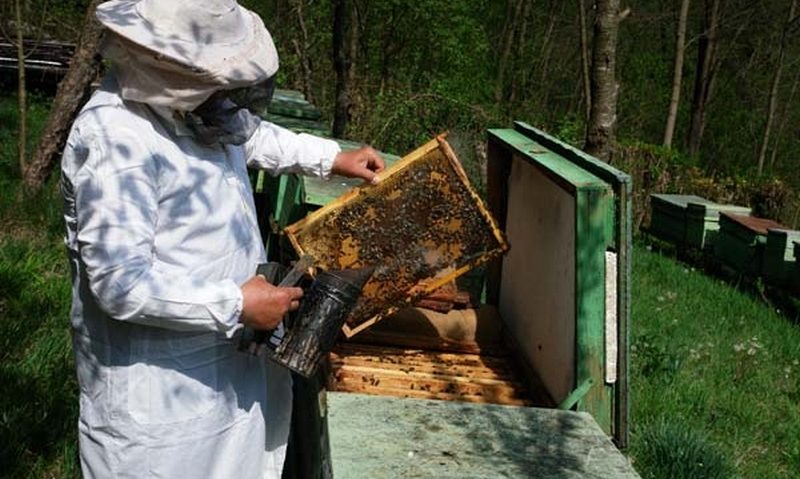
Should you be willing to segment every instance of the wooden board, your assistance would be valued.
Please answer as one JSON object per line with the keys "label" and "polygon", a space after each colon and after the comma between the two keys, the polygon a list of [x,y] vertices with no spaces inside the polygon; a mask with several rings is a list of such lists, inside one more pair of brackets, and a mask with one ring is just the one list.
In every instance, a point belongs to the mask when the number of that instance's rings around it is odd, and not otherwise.
{"label": "wooden board", "polygon": [[503,235],[470,184],[453,152],[442,136],[421,147],[380,175],[382,181],[378,185],[355,188],[302,220],[286,228],[285,232],[299,256],[309,254],[315,258],[319,267],[332,270],[370,267],[375,269],[372,277],[367,283],[344,328],[345,334],[350,337],[402,307],[407,306],[473,268],[503,253],[508,247]]}
{"label": "wooden board", "polygon": [[532,404],[523,385],[517,378],[514,365],[508,357],[481,356],[476,354],[452,353],[350,343],[342,343],[336,347],[329,357],[330,371],[328,389],[334,391],[364,393],[368,394],[468,402],[525,405]]}
{"label": "wooden board", "polygon": [[[607,358],[606,347],[611,331],[606,332],[606,251],[616,244],[624,254],[627,250],[628,236],[620,236],[617,224],[629,224],[629,209],[620,206],[609,181],[615,177],[614,171],[604,171],[595,160],[581,157],[571,162],[556,152],[554,140],[545,138],[548,147],[538,141],[540,135],[525,136],[516,131],[491,130],[488,156],[490,169],[489,196],[492,207],[509,235],[514,222],[533,234],[522,242],[537,250],[526,252],[542,260],[537,263],[519,256],[505,258],[491,269],[486,297],[499,308],[517,351],[528,351],[521,360],[543,375],[549,367],[538,364],[532,354],[549,344],[556,344],[559,351],[567,345],[558,335],[535,323],[554,325],[560,331],[574,327],[573,383],[567,396],[575,399],[578,410],[591,412],[602,429],[624,441],[627,429],[622,418],[627,417],[626,406],[613,412],[616,383],[607,383],[605,371],[615,367],[617,380],[626,378],[627,323],[628,313],[624,302],[620,308],[620,297],[626,298],[628,259],[618,259],[617,287],[623,294],[617,296],[617,345],[609,350],[618,358]],[[572,256],[574,289],[563,298],[562,305],[574,304],[574,314],[570,318],[564,310],[551,312],[552,298],[543,298],[539,304],[521,304],[544,284],[561,281],[561,263],[550,258],[562,254]],[[566,210],[571,204],[573,220],[561,237],[566,240],[572,230],[572,248],[570,252],[548,240],[553,232],[535,233],[552,208],[554,198],[560,198]],[[539,176],[518,188],[526,194],[546,186],[552,195],[549,202],[533,199],[520,201],[519,216],[512,220],[512,184],[520,176],[514,168],[517,161],[530,165]],[[615,183],[620,195],[627,198],[628,188],[625,183]],[[507,267],[516,268],[517,275],[512,278],[508,276]],[[518,267],[521,261],[528,261],[528,270]],[[556,150],[573,155],[565,146]],[[552,354],[540,359],[552,362]],[[603,173],[605,180],[589,171]],[[516,311],[508,306],[516,301]],[[624,401],[627,392],[617,396]],[[622,215],[617,223],[616,211]],[[550,390],[554,396],[560,392]]]}
{"label": "wooden board", "polygon": [[510,243],[519,246],[510,250],[503,260],[499,311],[525,360],[531,364],[556,402],[560,402],[569,394],[575,383],[575,218],[575,199],[573,195],[552,182],[544,173],[515,155],[508,184],[508,211],[506,219],[506,233]]}
{"label": "wooden board", "polygon": [[331,392],[326,397],[329,438],[330,462],[334,478],[368,478],[372,479],[405,478],[460,478],[483,479],[509,478],[612,479],[635,479],[639,477],[630,464],[588,414],[536,408],[394,398]]}

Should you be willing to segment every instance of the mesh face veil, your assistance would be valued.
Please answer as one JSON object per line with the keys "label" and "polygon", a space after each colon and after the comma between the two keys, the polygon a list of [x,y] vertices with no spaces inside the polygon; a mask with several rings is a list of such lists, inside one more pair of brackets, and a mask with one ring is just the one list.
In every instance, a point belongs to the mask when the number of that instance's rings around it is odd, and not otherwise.
{"label": "mesh face veil", "polygon": [[261,121],[260,115],[265,113],[274,93],[275,85],[274,76],[262,82],[251,86],[228,90],[221,90],[215,93],[205,102],[193,111],[187,113],[185,117],[187,126],[201,143],[209,145],[217,143],[240,145],[246,142],[254,133]]}

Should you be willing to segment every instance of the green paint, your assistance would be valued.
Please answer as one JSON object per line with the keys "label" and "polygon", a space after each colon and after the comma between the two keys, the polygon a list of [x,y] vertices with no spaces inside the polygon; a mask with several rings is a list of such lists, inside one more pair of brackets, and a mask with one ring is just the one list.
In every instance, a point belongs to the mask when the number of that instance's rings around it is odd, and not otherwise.
{"label": "green paint", "polygon": [[627,447],[629,436],[629,376],[630,312],[631,288],[632,206],[630,200],[632,196],[632,184],[630,176],[624,172],[523,122],[515,122],[513,128],[558,154],[568,161],[588,171],[607,182],[612,187],[614,194],[614,230],[612,248],[616,251],[618,259],[618,339],[618,379],[614,389],[614,435],[619,447]]}
{"label": "green paint", "polygon": [[743,215],[750,215],[751,211],[750,208],[733,205],[709,204],[699,204],[690,202],[687,206],[686,211],[686,228],[685,243],[687,247],[699,250],[706,250],[713,251],[718,236],[719,228],[719,218],[721,212],[726,212]]}
{"label": "green paint", "polygon": [[794,242],[800,241],[800,231],[789,230],[769,229],[764,250],[763,273],[766,280],[774,284],[782,285],[786,283],[790,280],[795,265],[794,250],[793,246]]}
{"label": "green paint", "polygon": [[595,382],[590,378],[582,383],[567,396],[557,407],[559,410],[570,410],[589,392]]}
{"label": "green paint", "polygon": [[580,188],[589,189],[593,188],[602,189],[609,188],[606,182],[582,168],[572,163],[565,161],[562,157],[516,131],[507,129],[493,129],[488,132],[501,141],[528,161],[541,167],[543,171],[570,191],[573,192]]}
{"label": "green paint", "polygon": [[[613,435],[623,447],[627,442],[628,392],[627,371],[629,318],[630,238],[630,178],[625,174],[534,129],[523,124],[517,124],[517,130],[489,130],[490,138],[503,144],[513,152],[540,168],[555,182],[574,195],[576,202],[576,235],[575,239],[576,279],[576,354],[575,361],[576,383],[582,385],[588,382],[592,385],[578,404],[578,410],[590,412],[603,430]],[[618,382],[613,385],[605,385],[605,251],[615,249],[618,255],[618,331],[619,337]]]}
{"label": "green paint", "polygon": [[737,272],[760,277],[763,268],[764,248],[766,241],[766,235],[760,235],[723,215],[720,218],[720,230],[716,241],[715,254],[723,263]]}
{"label": "green paint", "polygon": [[610,186],[605,190],[578,190],[576,197],[576,236],[575,240],[576,256],[576,383],[580,384],[591,379],[595,383],[578,405],[578,409],[592,414],[602,429],[612,435],[612,419],[611,388],[605,385],[604,378],[605,364],[605,252],[611,241],[608,225],[609,216],[613,211],[613,198]]}

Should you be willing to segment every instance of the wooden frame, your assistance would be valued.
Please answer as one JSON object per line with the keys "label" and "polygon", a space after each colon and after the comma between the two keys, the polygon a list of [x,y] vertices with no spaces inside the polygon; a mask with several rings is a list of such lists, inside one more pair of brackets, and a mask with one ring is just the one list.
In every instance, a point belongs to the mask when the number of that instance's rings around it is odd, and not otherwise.
{"label": "wooden frame", "polygon": [[[508,250],[508,245],[502,232],[479,196],[470,185],[467,176],[451,148],[445,139],[445,135],[441,135],[409,154],[379,175],[382,182],[414,166],[436,150],[440,151],[447,160],[448,165],[456,175],[461,185],[468,192],[468,196],[477,208],[490,231],[490,235],[496,243],[496,247],[464,263],[440,276],[430,277],[420,281],[410,290],[406,292],[405,303],[390,305],[380,313],[354,326],[347,325],[342,329],[347,337],[351,337],[404,306],[412,304],[415,300],[432,292],[466,272],[486,262]],[[300,233],[326,218],[330,214],[344,209],[355,203],[379,194],[377,189],[368,186],[354,188],[296,223],[287,227],[284,231],[298,255],[309,254],[300,239]]]}

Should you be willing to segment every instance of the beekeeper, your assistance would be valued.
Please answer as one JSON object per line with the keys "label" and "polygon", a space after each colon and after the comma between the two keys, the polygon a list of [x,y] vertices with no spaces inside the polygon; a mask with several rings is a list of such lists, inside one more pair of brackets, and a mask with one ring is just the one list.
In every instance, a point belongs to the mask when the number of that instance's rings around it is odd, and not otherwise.
{"label": "beekeeper", "polygon": [[246,166],[261,168],[273,174],[293,172],[324,177],[334,173],[374,181],[384,162],[369,147],[344,154],[333,141],[291,132],[260,120],[249,111],[259,110],[270,97],[279,60],[272,40],[261,19],[232,0],[112,0],[97,7],[97,18],[108,29],[102,52],[114,68],[74,122],[62,159],[62,186],[65,203],[66,241],[73,279],[72,329],[80,393],[79,443],[83,475],[89,478],[278,478],[282,472],[291,411],[290,372],[264,359],[236,351],[237,334],[244,325],[264,330],[276,328],[286,312],[297,308],[303,290],[275,287],[253,274],[258,263],[265,261]]}

